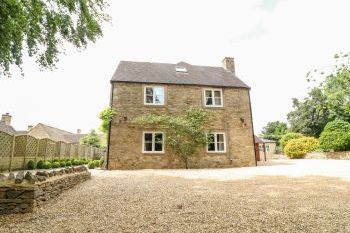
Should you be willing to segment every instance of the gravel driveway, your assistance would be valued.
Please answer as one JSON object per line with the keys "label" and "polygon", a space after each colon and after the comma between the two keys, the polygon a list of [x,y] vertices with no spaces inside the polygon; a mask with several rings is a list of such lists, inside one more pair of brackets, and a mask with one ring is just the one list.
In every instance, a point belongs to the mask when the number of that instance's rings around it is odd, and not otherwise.
{"label": "gravel driveway", "polygon": [[[50,202],[33,213],[18,215],[0,216],[0,232],[350,232],[350,183],[348,179],[350,171],[350,161],[335,161],[300,160],[296,161],[282,161],[265,164],[270,166],[263,166],[255,168],[188,170],[150,170],[128,171],[95,171],[92,179],[64,193],[57,199]],[[289,174],[294,170],[297,177]],[[305,170],[305,177],[300,171]]]}

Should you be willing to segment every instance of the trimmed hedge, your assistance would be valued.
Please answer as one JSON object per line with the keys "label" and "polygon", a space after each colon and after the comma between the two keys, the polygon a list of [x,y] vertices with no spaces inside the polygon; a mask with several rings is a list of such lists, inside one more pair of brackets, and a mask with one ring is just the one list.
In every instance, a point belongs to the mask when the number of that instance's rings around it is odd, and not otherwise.
{"label": "trimmed hedge", "polygon": [[27,165],[27,169],[30,170],[31,170],[35,169],[36,165],[35,167],[35,162],[33,160],[29,160],[31,161],[28,161]]}
{"label": "trimmed hedge", "polygon": [[299,133],[286,133],[285,136],[284,134],[280,140],[280,144],[282,147],[283,150],[284,148],[290,140],[299,138],[303,137],[303,135]]}
{"label": "trimmed hedge", "polygon": [[302,158],[308,153],[313,151],[316,150],[319,144],[317,139],[312,137],[301,137],[303,138],[292,139],[288,142],[284,149],[284,153],[291,159]]}
{"label": "trimmed hedge", "polygon": [[320,136],[319,140],[320,146],[323,150],[328,151],[345,151],[350,149],[350,123],[345,121],[339,120],[334,120],[336,121],[328,122]]}

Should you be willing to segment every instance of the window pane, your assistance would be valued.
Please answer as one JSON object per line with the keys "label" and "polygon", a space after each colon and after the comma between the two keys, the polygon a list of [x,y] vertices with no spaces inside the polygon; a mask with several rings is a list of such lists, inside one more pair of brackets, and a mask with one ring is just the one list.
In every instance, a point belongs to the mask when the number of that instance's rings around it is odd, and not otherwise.
{"label": "window pane", "polygon": [[155,103],[158,104],[164,104],[164,96],[160,95],[156,95],[155,98]]}
{"label": "window pane", "polygon": [[205,92],[205,96],[208,98],[209,97],[214,97],[212,95],[212,91],[210,90],[206,90]]}
{"label": "window pane", "polygon": [[224,142],[224,135],[222,134],[216,134],[217,142]]}
{"label": "window pane", "polygon": [[144,151],[152,151],[152,142],[145,142],[144,147]]}
{"label": "window pane", "polygon": [[209,134],[207,135],[208,145],[208,151],[215,151],[214,135],[215,134]]}
{"label": "window pane", "polygon": [[163,151],[163,134],[161,133],[156,133],[155,136],[155,151]]}
{"label": "window pane", "polygon": [[224,143],[219,143],[218,141],[217,146],[217,151],[224,151],[225,150]]}
{"label": "window pane", "polygon": [[221,91],[214,91],[214,96],[217,97],[221,98]]}
{"label": "window pane", "polygon": [[148,87],[146,89],[146,95],[154,96],[153,95],[153,89],[154,88]]}
{"label": "window pane", "polygon": [[213,101],[212,98],[206,98],[206,105],[213,105]]}
{"label": "window pane", "polygon": [[144,136],[144,141],[147,142],[152,142],[152,133],[145,133]]}
{"label": "window pane", "polygon": [[215,151],[215,143],[208,143],[208,151]]}
{"label": "window pane", "polygon": [[146,103],[153,103],[153,96],[148,96],[147,94],[146,99]]}
{"label": "window pane", "polygon": [[215,98],[215,105],[220,106],[221,104],[221,98]]}

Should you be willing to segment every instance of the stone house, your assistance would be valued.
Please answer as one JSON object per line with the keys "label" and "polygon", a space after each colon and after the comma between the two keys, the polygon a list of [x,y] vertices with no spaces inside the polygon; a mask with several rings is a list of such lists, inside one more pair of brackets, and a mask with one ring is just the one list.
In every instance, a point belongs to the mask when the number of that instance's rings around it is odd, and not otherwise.
{"label": "stone house", "polygon": [[115,109],[118,113],[111,123],[109,133],[107,163],[109,169],[173,168],[177,168],[185,166],[181,162],[169,159],[171,154],[164,143],[164,134],[161,129],[152,129],[142,128],[132,123],[133,119],[142,115],[153,114],[181,114],[191,106],[200,107],[215,114],[215,119],[207,127],[214,133],[207,136],[213,138],[215,143],[210,143],[202,151],[200,156],[190,161],[189,166],[193,168],[256,166],[252,117],[250,99],[250,88],[235,75],[235,66],[233,58],[226,57],[223,61],[223,67],[196,66],[183,62],[173,64],[142,62],[121,61],[118,66],[111,80],[111,99],[110,106]]}

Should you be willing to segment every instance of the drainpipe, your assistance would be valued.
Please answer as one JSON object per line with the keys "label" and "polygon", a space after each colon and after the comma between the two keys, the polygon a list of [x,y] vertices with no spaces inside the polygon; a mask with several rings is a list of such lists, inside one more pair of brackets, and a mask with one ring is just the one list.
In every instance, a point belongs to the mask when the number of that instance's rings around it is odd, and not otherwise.
{"label": "drainpipe", "polygon": [[248,89],[249,104],[250,112],[251,119],[252,133],[252,139],[253,143],[254,153],[255,166],[257,166],[256,153],[255,147],[254,130],[253,120],[252,111],[251,102],[250,93],[250,89]]}
{"label": "drainpipe", "polygon": [[[110,139],[112,120],[109,124],[107,140],[107,146],[106,161],[107,161],[106,164],[106,169],[109,170],[109,155],[110,143]],[[113,82],[111,82],[110,101],[110,106],[112,109],[113,105],[113,98],[114,90],[114,86]]]}

